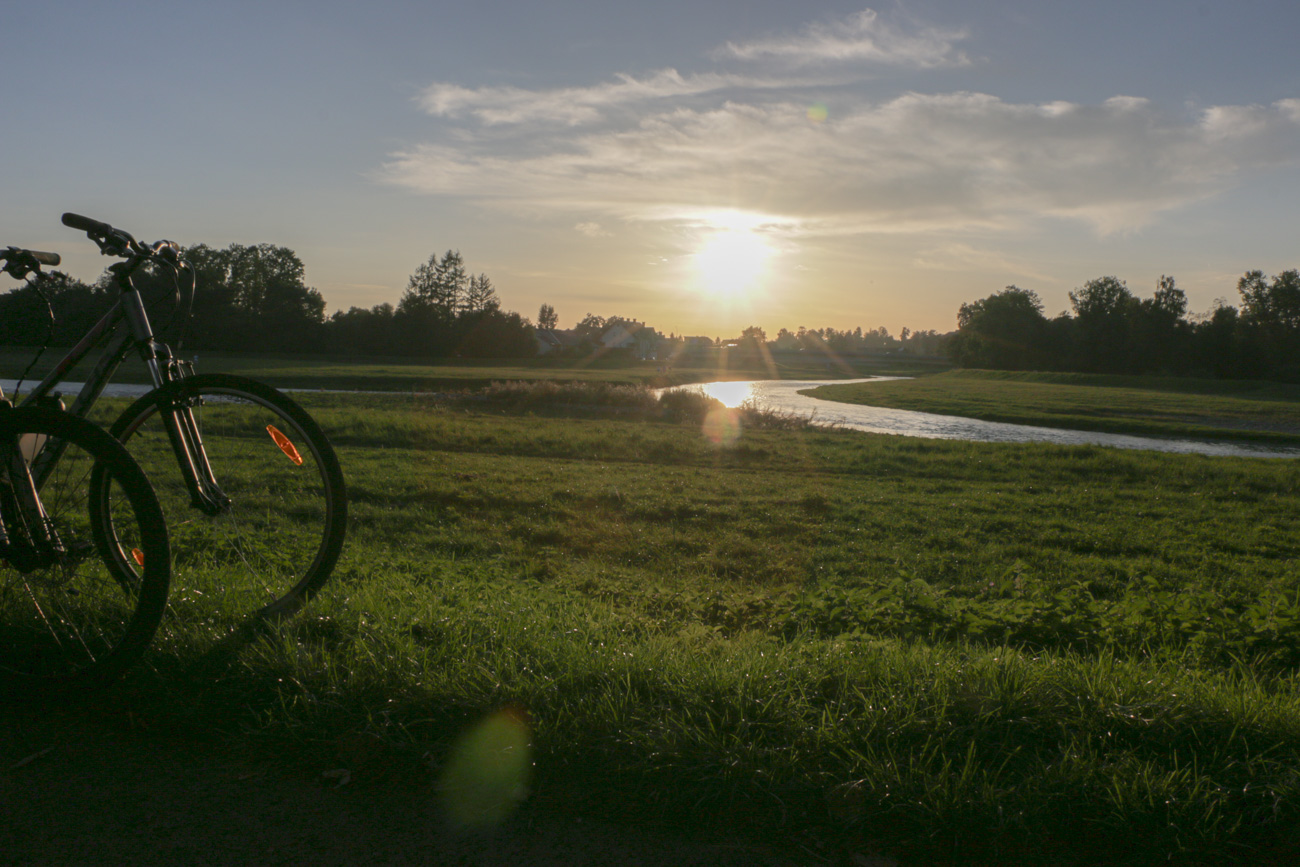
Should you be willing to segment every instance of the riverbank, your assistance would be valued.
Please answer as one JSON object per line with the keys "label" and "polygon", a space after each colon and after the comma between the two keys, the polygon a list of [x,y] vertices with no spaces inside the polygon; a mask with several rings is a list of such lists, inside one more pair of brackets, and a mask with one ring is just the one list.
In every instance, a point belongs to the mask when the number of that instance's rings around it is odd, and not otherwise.
{"label": "riverbank", "polygon": [[1173,438],[1229,440],[1300,447],[1300,386],[1249,381],[1198,380],[970,371],[953,371],[917,379],[820,386],[807,392],[812,397],[835,402],[932,413],[1013,424]]}

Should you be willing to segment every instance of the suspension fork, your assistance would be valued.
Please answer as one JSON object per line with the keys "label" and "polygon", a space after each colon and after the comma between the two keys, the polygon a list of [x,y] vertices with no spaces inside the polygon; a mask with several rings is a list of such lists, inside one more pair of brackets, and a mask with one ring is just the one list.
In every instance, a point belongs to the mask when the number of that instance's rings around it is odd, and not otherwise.
{"label": "suspension fork", "polygon": [[174,393],[173,385],[184,380],[186,373],[181,362],[174,357],[169,346],[155,339],[142,299],[130,282],[130,271],[124,271],[118,275],[123,313],[158,396],[158,410],[191,499],[191,505],[211,517],[229,510],[230,502],[217,483],[203,447],[200,427],[194,415],[191,403]]}
{"label": "suspension fork", "polygon": [[[164,425],[190,495],[191,505],[211,517],[229,511],[231,503],[216,480],[202,442],[201,428],[193,412],[194,400],[175,394],[173,388],[165,388],[159,391],[158,411],[162,416]],[[172,383],[183,383],[184,377],[179,364],[173,359],[168,359],[168,374],[173,376]]]}

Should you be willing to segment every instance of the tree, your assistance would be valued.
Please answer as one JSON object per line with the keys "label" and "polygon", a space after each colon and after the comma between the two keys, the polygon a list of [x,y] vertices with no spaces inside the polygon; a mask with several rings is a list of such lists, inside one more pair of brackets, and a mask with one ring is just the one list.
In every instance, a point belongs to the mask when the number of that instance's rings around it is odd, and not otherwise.
{"label": "tree", "polygon": [[394,321],[395,311],[392,304],[384,303],[368,309],[353,306],[347,311],[337,311],[328,320],[326,330],[331,349],[352,354],[379,355],[393,354],[395,341]]}
{"label": "tree", "polygon": [[77,342],[112,305],[113,293],[106,288],[88,285],[60,271],[43,271],[23,284],[0,296],[0,344],[29,346],[40,344],[48,334],[50,342],[56,345],[71,345]]}
{"label": "tree", "polygon": [[1161,275],[1153,298],[1140,301],[1135,308],[1130,308],[1129,343],[1130,372],[1171,372],[1184,369],[1189,359],[1190,347],[1188,343],[1190,332],[1183,318],[1188,307],[1185,292],[1177,288],[1173,277]]}
{"label": "tree", "polygon": [[1246,368],[1239,346],[1241,331],[1239,312],[1236,308],[1227,304],[1225,299],[1217,299],[1213,311],[1193,328],[1192,341],[1192,362],[1194,370],[1220,377],[1228,377],[1242,375]]}
{"label": "tree", "polygon": [[264,243],[250,246],[233,244],[223,250],[216,250],[202,244],[186,249],[182,254],[195,270],[196,288],[192,334],[195,346],[217,348],[270,348],[286,350],[308,349],[314,343],[324,319],[325,303],[322,294],[304,284],[305,267],[294,251],[288,248]]}
{"label": "tree", "polygon": [[1162,275],[1159,279],[1154,297],[1151,303],[1151,309],[1163,316],[1169,321],[1177,321],[1185,315],[1187,308],[1187,299],[1185,293],[1176,287],[1174,278]]}
{"label": "tree", "polygon": [[461,303],[461,313],[475,313],[499,309],[500,303],[490,279],[484,273],[469,278]]}
{"label": "tree", "polygon": [[1300,273],[1295,270],[1287,270],[1273,278],[1271,282],[1266,281],[1261,270],[1247,271],[1238,282],[1238,290],[1242,297],[1242,316],[1250,322],[1291,330],[1300,329]]}
{"label": "tree", "polygon": [[965,367],[1005,369],[1033,369],[1044,362],[1043,347],[1047,324],[1041,300],[1035,292],[1008,285],[1003,291],[969,304],[962,304],[958,313],[958,331],[952,342],[950,352],[954,361]]}
{"label": "tree", "polygon": [[579,337],[597,341],[607,328],[607,323],[605,318],[589,313],[572,329]]}
{"label": "tree", "polygon": [[469,280],[459,251],[447,250],[441,258],[434,254],[410,276],[407,288],[398,305],[398,311],[410,313],[420,310],[430,311],[444,319],[453,319],[460,306]]}
{"label": "tree", "polygon": [[486,309],[464,315],[458,323],[460,334],[456,346],[458,355],[469,357],[497,358],[504,357],[530,357],[537,351],[533,328],[525,318],[514,312],[502,312],[497,306]]}
{"label": "tree", "polygon": [[1073,305],[1082,355],[1079,361],[1084,369],[1115,373],[1125,372],[1130,369],[1129,344],[1129,318],[1138,303],[1121,279],[1111,276],[1089,280],[1079,289],[1068,293]]}
{"label": "tree", "polygon": [[550,304],[543,303],[539,310],[537,324],[537,328],[542,329],[556,329],[558,326],[558,318],[554,309]]}
{"label": "tree", "polygon": [[1287,270],[1267,281],[1261,271],[1248,271],[1239,281],[1238,288],[1242,298],[1241,324],[1262,365],[1276,375],[1290,381],[1300,380],[1300,271]]}
{"label": "tree", "polygon": [[447,250],[440,259],[435,253],[410,276],[407,287],[397,307],[395,322],[398,350],[406,354],[431,357],[452,352],[457,338],[456,317],[464,312],[463,305],[468,279],[463,260],[458,251]]}

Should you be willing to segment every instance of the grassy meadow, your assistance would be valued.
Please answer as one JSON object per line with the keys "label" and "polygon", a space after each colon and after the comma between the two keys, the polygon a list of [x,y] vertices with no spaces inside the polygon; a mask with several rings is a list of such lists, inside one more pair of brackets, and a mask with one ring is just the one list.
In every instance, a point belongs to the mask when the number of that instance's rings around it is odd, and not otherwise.
{"label": "grassy meadow", "polygon": [[1154,436],[1206,439],[1232,439],[1300,445],[1300,386],[1290,384],[1172,378],[955,370],[909,380],[822,386],[804,393],[830,400],[1030,425]]}
{"label": "grassy meadow", "polygon": [[[527,723],[533,765],[525,770],[533,804],[571,814],[733,830],[832,858],[884,851],[908,863],[1131,863],[1282,859],[1298,851],[1300,788],[1300,466],[1288,461],[1209,458],[1079,447],[941,442],[816,429],[750,412],[728,427],[701,423],[702,406],[683,401],[669,418],[635,389],[573,386],[541,407],[520,387],[481,401],[440,401],[430,396],[306,395],[302,398],[336,442],[350,483],[352,531],[334,580],[296,620],[268,627],[194,599],[180,601],[147,659],[116,691],[111,710],[153,730],[242,739],[286,761],[429,785],[454,763],[457,738],[501,709]],[[598,391],[620,411],[593,414],[589,405]]]}
{"label": "grassy meadow", "polygon": [[[299,396],[337,444],[350,488],[350,537],[334,579],[296,619],[263,625],[197,596],[178,600],[147,658],[110,696],[73,697],[49,713],[122,721],[146,731],[240,742],[284,764],[404,785],[435,785],[466,773],[457,744],[485,720],[507,719],[527,734],[532,759],[508,778],[510,793],[527,784],[530,808],[687,828],[721,827],[829,863],[853,863],[854,854],[888,854],[904,863],[1288,863],[1300,848],[1300,464],[1289,461],[1174,455],[1102,448],[945,442],[827,430],[747,410],[721,415],[700,396],[656,400],[632,381],[569,378],[566,384],[487,386],[511,377],[502,371],[472,399],[415,394],[306,394]],[[1140,406],[1151,385],[1106,386],[950,376],[913,401],[933,412],[939,395],[1006,387],[1002,404],[1086,407],[1078,390],[1094,389],[1098,407]],[[1245,396],[1178,392],[1191,415],[1270,423],[1297,411],[1283,393]],[[1232,417],[1221,401],[1246,400],[1259,414]],[[176,568],[203,569],[192,556]]]}
{"label": "grassy meadow", "polygon": [[[674,359],[640,361],[618,353],[586,359],[522,359],[518,360],[442,359],[431,361],[320,356],[315,357],[261,356],[187,350],[179,354],[186,359],[198,358],[197,368],[204,372],[240,374],[258,379],[278,388],[415,392],[477,391],[496,381],[537,381],[583,382],[662,387],[717,380],[776,379],[840,379],[871,375],[924,375],[949,368],[948,363],[935,359],[884,356],[843,358],[801,353],[781,353],[760,357],[723,348]],[[37,354],[36,348],[0,347],[0,377],[18,378]],[[129,357],[113,380],[125,383],[149,383],[148,372],[138,360]],[[29,378],[37,381],[66,354],[66,349],[50,348],[41,356]],[[91,356],[66,377],[73,382],[86,375],[96,359]]]}

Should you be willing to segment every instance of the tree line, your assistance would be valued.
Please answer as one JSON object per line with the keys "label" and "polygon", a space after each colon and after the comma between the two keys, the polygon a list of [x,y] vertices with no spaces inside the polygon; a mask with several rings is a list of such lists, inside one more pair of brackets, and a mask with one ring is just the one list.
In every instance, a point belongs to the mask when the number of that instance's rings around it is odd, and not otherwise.
{"label": "tree line", "polygon": [[1171,277],[1161,276],[1151,298],[1138,298],[1121,279],[1111,276],[1090,280],[1069,294],[1072,309],[1050,319],[1045,316],[1042,301],[1035,292],[1014,286],[959,308],[957,332],[950,337],[950,359],[962,367],[1022,370],[1045,370],[1132,374],[1192,375],[1225,378],[1263,378],[1300,382],[1300,272],[1291,269],[1271,277],[1252,269],[1238,280],[1239,308],[1221,300],[1209,314],[1188,315],[1186,296]]}
{"label": "tree line", "polygon": [[[949,334],[904,329],[896,339],[886,329],[782,328],[772,341],[758,326],[746,329],[734,344],[842,355],[905,352],[918,355],[943,355],[963,367],[1300,380],[1300,272],[1291,269],[1271,277],[1252,269],[1238,280],[1239,307],[1220,300],[1209,314],[1189,315],[1186,296],[1172,277],[1161,276],[1151,297],[1138,298],[1119,277],[1091,279],[1069,294],[1071,309],[1049,319],[1037,293],[1015,286],[959,307],[957,331]],[[504,309],[488,275],[471,273],[457,250],[434,255],[414,271],[399,301],[327,314],[325,298],[305,283],[305,265],[290,248],[268,244],[238,245],[216,249],[200,243],[183,251],[197,274],[193,313],[183,346],[195,350],[310,352],[361,356],[454,357],[530,357],[538,352],[531,321]],[[115,290],[108,272],[89,285],[56,270],[0,295],[0,345],[33,345],[48,336],[53,345],[72,345],[111,307]],[[176,340],[173,284],[161,274],[141,273],[136,282],[150,309],[156,331]],[[615,326],[663,338],[639,320],[589,314],[571,329],[586,347],[597,347],[601,335]],[[558,328],[554,307],[541,305],[538,328]]]}
{"label": "tree line", "polygon": [[[396,306],[384,303],[368,309],[355,307],[326,316],[326,302],[320,292],[306,285],[304,264],[290,248],[268,244],[232,245],[222,250],[199,244],[182,251],[197,277],[193,314],[183,336],[185,349],[203,350],[291,352],[424,357],[525,357],[535,353],[532,324],[523,316],[502,310],[494,285],[485,274],[470,274],[458,250],[434,255],[415,270]],[[50,271],[0,296],[0,345],[31,345],[47,338],[52,345],[73,345],[112,306],[116,291],[109,272],[90,285],[59,271]],[[174,340],[180,333],[175,308],[175,284],[167,274],[140,272],[134,281],[145,300],[156,332]]]}

